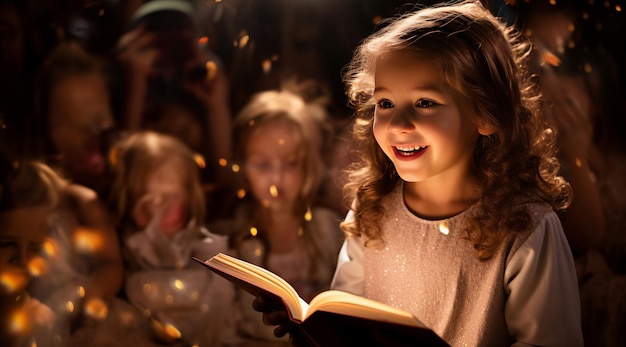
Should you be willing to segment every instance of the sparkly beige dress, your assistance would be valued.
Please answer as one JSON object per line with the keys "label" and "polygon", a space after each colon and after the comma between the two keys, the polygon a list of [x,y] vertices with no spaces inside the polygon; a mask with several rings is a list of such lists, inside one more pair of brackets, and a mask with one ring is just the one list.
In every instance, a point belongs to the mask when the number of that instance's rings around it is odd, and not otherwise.
{"label": "sparkly beige dress", "polygon": [[452,346],[521,346],[530,345],[553,346],[583,346],[578,287],[573,259],[557,215],[546,205],[533,204],[528,206],[533,220],[534,230],[505,238],[494,258],[487,261],[479,261],[461,226],[473,208],[448,219],[435,221],[422,219],[412,214],[403,203],[401,184],[383,201],[387,213],[382,222],[384,249],[364,248],[361,238],[350,238],[344,243],[332,287],[367,297],[413,313],[417,318],[429,326]]}

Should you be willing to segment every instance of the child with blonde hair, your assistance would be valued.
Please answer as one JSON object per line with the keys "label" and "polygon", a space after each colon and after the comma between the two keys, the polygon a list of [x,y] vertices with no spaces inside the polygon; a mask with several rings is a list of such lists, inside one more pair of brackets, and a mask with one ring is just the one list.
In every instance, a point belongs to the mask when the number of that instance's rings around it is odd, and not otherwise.
{"label": "child with blonde hair", "polygon": [[[320,183],[326,173],[323,157],[326,142],[330,136],[323,99],[317,99],[318,95],[306,93],[316,84],[309,82],[297,83],[285,84],[285,90],[269,90],[255,94],[234,120],[234,146],[235,162],[239,165],[242,182],[241,194],[232,219],[213,223],[212,231],[229,234],[239,257],[273,271],[293,285],[303,298],[309,300],[318,293],[329,288],[342,239],[339,223],[341,216],[336,212],[317,203]],[[240,297],[244,315],[239,327],[241,333],[251,338],[252,346],[263,342],[286,343],[276,339],[270,328],[261,323],[260,314],[252,310],[250,304],[254,298],[242,291]]]}
{"label": "child with blonde hair", "polygon": [[207,259],[219,252],[228,252],[227,237],[210,233],[204,225],[205,204],[196,158],[186,145],[174,137],[149,131],[140,131],[119,142],[113,149],[112,156],[115,175],[110,201],[116,213],[127,270],[127,274],[124,291],[127,298],[149,318],[155,340],[160,343],[206,346],[222,346],[234,342],[234,327],[231,320],[237,318],[237,311],[233,310],[234,290],[229,282],[205,270],[192,261],[192,257]]}

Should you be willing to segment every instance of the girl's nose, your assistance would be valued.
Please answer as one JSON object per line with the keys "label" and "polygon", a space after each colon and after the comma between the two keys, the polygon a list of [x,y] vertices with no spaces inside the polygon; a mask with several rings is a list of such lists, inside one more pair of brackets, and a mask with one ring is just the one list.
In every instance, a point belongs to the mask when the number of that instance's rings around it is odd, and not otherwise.
{"label": "girl's nose", "polygon": [[415,112],[412,107],[406,107],[398,108],[392,115],[389,124],[389,128],[394,131],[403,132],[412,131],[415,127],[413,121],[416,116]]}

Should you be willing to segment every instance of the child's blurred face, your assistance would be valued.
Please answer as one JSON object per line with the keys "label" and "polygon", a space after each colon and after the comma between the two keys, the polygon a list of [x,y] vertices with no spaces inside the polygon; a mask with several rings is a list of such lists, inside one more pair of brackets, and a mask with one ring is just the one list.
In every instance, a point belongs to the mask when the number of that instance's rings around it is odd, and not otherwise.
{"label": "child's blurred face", "polygon": [[141,214],[135,215],[136,221],[139,227],[145,228],[154,217],[158,218],[158,225],[160,229],[166,236],[170,236],[185,227],[187,217],[187,201],[188,197],[185,190],[185,166],[182,159],[173,157],[164,162],[151,172],[146,181],[146,195],[140,200],[137,212]]}
{"label": "child's blurred face", "polygon": [[101,141],[100,137],[103,131],[114,126],[109,93],[103,76],[95,74],[69,76],[60,81],[51,89],[49,106],[50,136],[57,151],[62,154],[69,169],[73,175],[100,175],[105,172],[106,164],[105,158],[101,150]]}
{"label": "child's blurred face", "polygon": [[29,270],[29,262],[41,253],[43,245],[49,235],[48,218],[50,210],[44,207],[38,208],[23,208],[11,210],[0,214],[0,294],[17,293],[23,290],[30,277]]}
{"label": "child's blurred face", "polygon": [[461,180],[468,176],[469,165],[479,136],[478,127],[462,111],[446,88],[441,68],[427,59],[404,53],[397,53],[380,60],[376,66],[374,99],[376,103],[373,133],[380,147],[393,163],[400,177],[407,182],[419,182],[434,178],[448,180]]}
{"label": "child's blurred face", "polygon": [[245,171],[246,177],[254,196],[263,206],[274,208],[292,207],[298,197],[304,180],[303,163],[301,152],[301,142],[296,129],[289,123],[285,121],[275,121],[270,123],[259,125],[252,133],[246,148]]}

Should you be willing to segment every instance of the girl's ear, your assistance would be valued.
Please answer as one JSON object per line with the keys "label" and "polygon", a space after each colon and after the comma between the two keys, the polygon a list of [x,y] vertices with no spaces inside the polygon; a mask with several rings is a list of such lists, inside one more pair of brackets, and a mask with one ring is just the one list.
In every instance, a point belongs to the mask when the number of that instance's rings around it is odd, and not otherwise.
{"label": "girl's ear", "polygon": [[478,130],[479,134],[484,136],[488,136],[494,133],[495,133],[496,129],[495,129],[491,126],[483,122],[479,122],[477,130]]}

